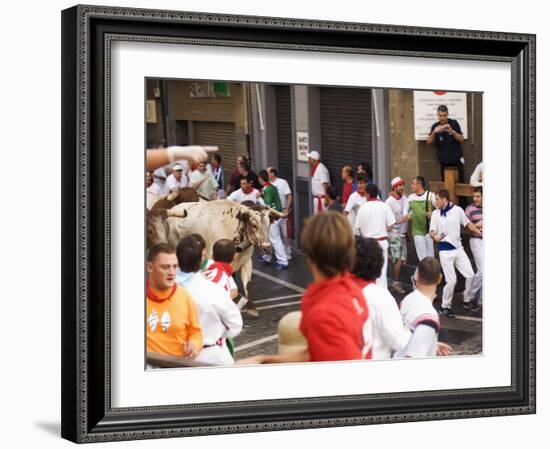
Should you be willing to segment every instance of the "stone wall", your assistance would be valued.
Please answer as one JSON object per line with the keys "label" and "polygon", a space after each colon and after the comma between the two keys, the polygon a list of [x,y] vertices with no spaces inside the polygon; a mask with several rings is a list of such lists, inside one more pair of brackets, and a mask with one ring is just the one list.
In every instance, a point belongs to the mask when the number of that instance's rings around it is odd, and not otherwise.
{"label": "stone wall", "polygon": [[[411,178],[419,173],[429,180],[440,180],[440,170],[436,155],[436,150],[434,146],[428,146],[425,141],[416,141],[414,137],[414,115],[413,90],[404,90],[390,89],[388,97],[389,119],[390,176],[392,178],[398,175],[407,181],[407,193]],[[465,162],[465,181],[467,182],[476,165],[482,160],[482,93],[472,93],[467,95],[468,131],[468,139],[464,142],[463,147]]]}

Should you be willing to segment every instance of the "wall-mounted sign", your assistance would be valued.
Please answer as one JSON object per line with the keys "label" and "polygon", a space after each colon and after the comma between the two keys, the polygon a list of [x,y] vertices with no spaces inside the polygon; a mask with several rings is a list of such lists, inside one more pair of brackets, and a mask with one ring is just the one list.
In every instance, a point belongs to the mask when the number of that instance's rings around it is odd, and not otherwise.
{"label": "wall-mounted sign", "polygon": [[467,113],[467,96],[465,92],[425,91],[413,91],[414,103],[414,114],[415,140],[426,140],[429,134],[432,124],[438,121],[437,109],[439,105],[446,105],[449,111],[449,117],[458,121],[462,131],[464,138],[468,138]]}
{"label": "wall-mounted sign", "polygon": [[154,100],[147,100],[146,103],[146,122],[149,123],[157,123],[156,101]]}
{"label": "wall-mounted sign", "polygon": [[297,138],[297,161],[303,161],[307,162],[308,160],[307,154],[309,151],[309,139],[308,132],[296,132]]}
{"label": "wall-mounted sign", "polygon": [[190,83],[190,98],[207,98],[226,97],[230,97],[230,90],[229,83],[224,82],[198,81]]}

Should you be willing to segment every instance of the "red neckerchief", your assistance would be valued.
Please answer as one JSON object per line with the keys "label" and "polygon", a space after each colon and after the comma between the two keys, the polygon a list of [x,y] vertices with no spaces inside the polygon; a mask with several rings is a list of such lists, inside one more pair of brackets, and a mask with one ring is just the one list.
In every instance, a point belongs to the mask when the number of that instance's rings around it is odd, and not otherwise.
{"label": "red neckerchief", "polygon": [[269,181],[265,181],[263,188],[267,188],[268,187],[273,185],[269,182]]}
{"label": "red neckerchief", "polygon": [[377,197],[372,198],[372,197],[369,196],[367,199],[367,201],[379,201],[381,200]]}
{"label": "red neckerchief", "polygon": [[361,193],[358,189],[356,192],[360,195],[359,196],[364,197],[368,194],[367,193],[366,191],[362,192]]}
{"label": "red neckerchief", "polygon": [[402,197],[402,195],[400,194],[395,193],[397,192],[392,191],[391,190],[390,195],[393,197],[397,200],[400,200]]}
{"label": "red neckerchief", "polygon": [[254,189],[252,185],[247,192],[246,190],[245,192],[245,190],[241,188],[241,190],[244,192],[242,193],[248,194],[252,193]]}
{"label": "red neckerchief", "polygon": [[312,167],[310,173],[310,177],[313,177],[317,168],[319,164],[319,161],[316,161],[314,165]]}
{"label": "red neckerchief", "polygon": [[352,274],[352,279],[358,287],[362,290],[367,286],[373,284],[377,281],[373,280],[366,280],[357,276],[354,274]]}
{"label": "red neckerchief", "polygon": [[177,289],[177,283],[174,283],[173,287],[171,288],[169,293],[167,297],[161,298],[158,297],[153,291],[153,290],[150,285],[149,279],[148,278],[146,288],[148,298],[156,302],[163,302],[170,299],[173,296]]}
{"label": "red neckerchief", "polygon": [[208,270],[218,269],[224,272],[229,276],[232,276],[233,273],[233,269],[230,263],[225,263],[218,261],[216,261],[208,267]]}

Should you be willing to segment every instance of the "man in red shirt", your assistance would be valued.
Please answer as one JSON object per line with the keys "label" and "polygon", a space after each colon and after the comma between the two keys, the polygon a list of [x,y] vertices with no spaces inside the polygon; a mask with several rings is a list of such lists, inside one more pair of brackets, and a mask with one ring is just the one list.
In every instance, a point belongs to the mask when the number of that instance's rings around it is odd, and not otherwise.
{"label": "man in red shirt", "polygon": [[358,360],[372,358],[372,325],[366,301],[361,290],[355,283],[350,273],[355,261],[355,239],[351,228],[344,215],[331,211],[313,216],[307,220],[301,238],[302,248],[307,257],[308,264],[314,279],[303,296],[301,307],[302,314],[300,330],[307,340],[307,349],[286,354],[256,356],[237,362],[242,364]]}
{"label": "man in red shirt", "polygon": [[341,200],[342,206],[345,207],[349,197],[352,194],[354,185],[354,173],[352,167],[347,165],[342,168],[342,178],[343,182]]}

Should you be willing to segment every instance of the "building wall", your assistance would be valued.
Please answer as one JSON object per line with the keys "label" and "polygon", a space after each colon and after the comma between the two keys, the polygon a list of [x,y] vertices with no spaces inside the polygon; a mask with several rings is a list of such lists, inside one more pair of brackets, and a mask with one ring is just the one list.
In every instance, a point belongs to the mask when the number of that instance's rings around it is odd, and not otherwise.
{"label": "building wall", "polygon": [[148,79],[146,83],[146,100],[154,102],[156,113],[156,121],[154,122],[146,123],[146,142],[147,148],[154,148],[166,146],[166,142],[164,120],[161,98],[160,96],[155,96],[155,88],[160,92],[160,81],[155,79]]}
{"label": "building wall", "polygon": [[231,138],[231,149],[221,150],[226,178],[235,165],[235,155],[242,154],[248,154],[248,121],[247,94],[245,86],[241,83],[229,83],[229,96],[225,97],[221,96],[212,98],[197,98],[191,97],[191,87],[192,81],[182,80],[170,80],[166,82],[168,119],[176,131],[187,125],[188,129],[187,133],[182,132],[175,135],[187,136],[189,142],[168,142],[172,144],[191,144],[195,143],[193,128],[193,123],[202,122],[226,124],[231,122],[234,127],[234,140]]}
{"label": "building wall", "polygon": [[[390,177],[400,176],[406,180],[408,186],[411,178],[418,174],[422,175],[429,181],[435,181],[440,179],[440,168],[436,155],[436,150],[434,146],[428,146],[425,141],[416,141],[414,135],[414,113],[413,90],[404,90],[390,89],[388,99],[389,117]],[[468,139],[462,144],[465,161],[465,182],[467,182],[476,165],[482,160],[482,93],[472,93],[467,95],[468,133]]]}
{"label": "building wall", "polygon": [[389,145],[390,179],[399,176],[406,180],[407,184],[411,178],[419,174],[419,149],[417,143],[414,139],[413,103],[412,91],[390,89],[388,96],[389,122]]}

